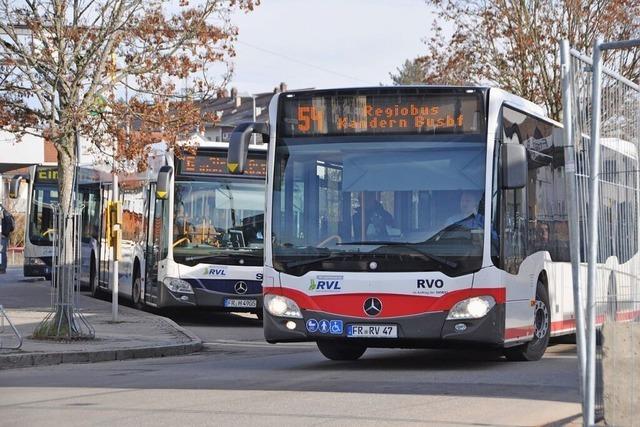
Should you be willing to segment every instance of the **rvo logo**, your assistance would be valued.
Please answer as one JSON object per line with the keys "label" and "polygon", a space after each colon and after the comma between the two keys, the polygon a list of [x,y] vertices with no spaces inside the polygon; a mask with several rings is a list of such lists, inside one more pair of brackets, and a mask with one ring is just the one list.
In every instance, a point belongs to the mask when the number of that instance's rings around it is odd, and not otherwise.
{"label": "rvo logo", "polygon": [[435,288],[439,288],[437,289],[443,288],[444,284],[443,280],[439,279],[417,279],[417,288],[420,289],[424,289],[428,288],[430,289]]}
{"label": "rvo logo", "polygon": [[339,280],[317,280],[311,279],[309,290],[341,290],[341,285]]}

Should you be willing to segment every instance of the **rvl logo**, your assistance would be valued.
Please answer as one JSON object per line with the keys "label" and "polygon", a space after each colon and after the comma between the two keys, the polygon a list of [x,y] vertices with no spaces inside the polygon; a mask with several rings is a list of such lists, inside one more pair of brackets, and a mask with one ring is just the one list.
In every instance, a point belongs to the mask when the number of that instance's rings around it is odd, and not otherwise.
{"label": "rvl logo", "polygon": [[309,290],[341,290],[341,285],[339,280],[317,280],[311,279],[311,284],[310,282]]}
{"label": "rvl logo", "polygon": [[424,289],[428,288],[430,289],[435,288],[439,288],[437,289],[443,288],[444,284],[443,280],[439,279],[417,279],[417,288],[420,289]]}
{"label": "rvl logo", "polygon": [[224,276],[226,276],[226,269],[222,268],[217,268],[214,267],[210,268],[206,268],[204,273],[206,274],[204,275]]}

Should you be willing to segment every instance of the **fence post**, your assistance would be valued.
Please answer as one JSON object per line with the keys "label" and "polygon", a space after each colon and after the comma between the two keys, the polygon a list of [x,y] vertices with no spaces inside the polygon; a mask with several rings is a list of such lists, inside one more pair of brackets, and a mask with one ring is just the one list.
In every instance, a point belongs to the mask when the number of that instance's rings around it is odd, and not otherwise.
{"label": "fence post", "polygon": [[590,156],[588,234],[589,238],[588,251],[587,304],[587,349],[586,396],[586,424],[592,426],[595,422],[596,354],[596,327],[595,292],[597,269],[598,232],[599,202],[600,146],[601,95],[602,69],[602,59],[600,47],[602,41],[599,37],[594,43],[592,73],[592,97],[591,144]]}
{"label": "fence post", "polygon": [[580,236],[578,206],[578,199],[576,185],[576,169],[574,135],[573,112],[571,87],[572,77],[570,48],[568,40],[562,40],[561,45],[561,62],[562,84],[564,148],[565,152],[565,166],[567,197],[567,208],[568,214],[572,277],[574,308],[574,314],[576,322],[576,340],[579,364],[579,386],[581,390],[581,402],[584,411],[585,399],[586,356],[583,296],[580,284]]}

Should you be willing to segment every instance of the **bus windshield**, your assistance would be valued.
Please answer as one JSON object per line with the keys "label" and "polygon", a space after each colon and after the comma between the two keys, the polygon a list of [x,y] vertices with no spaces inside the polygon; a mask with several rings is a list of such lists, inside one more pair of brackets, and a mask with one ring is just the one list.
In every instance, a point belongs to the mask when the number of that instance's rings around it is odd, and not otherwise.
{"label": "bus windshield", "polygon": [[335,138],[294,138],[280,139],[276,148],[273,211],[273,236],[274,268],[298,276],[312,270],[337,271],[441,271],[453,277],[479,269],[481,265],[484,221],[483,216],[486,146],[480,137],[464,138],[454,136],[402,138],[398,136],[386,138],[349,137]]}
{"label": "bus windshield", "polygon": [[[264,212],[264,196],[265,186],[263,180],[219,179],[215,181],[177,181],[175,185],[174,221],[173,226],[173,242],[174,260],[192,265],[201,262],[207,262],[207,258],[212,258],[239,255],[255,258],[261,265],[262,261]],[[220,262],[214,259],[209,262]]]}
{"label": "bus windshield", "polygon": [[51,246],[55,236],[54,227],[53,210],[50,204],[58,202],[58,190],[56,185],[43,185],[36,182],[33,187],[33,191],[31,207],[29,230],[29,238],[32,244],[42,246]]}

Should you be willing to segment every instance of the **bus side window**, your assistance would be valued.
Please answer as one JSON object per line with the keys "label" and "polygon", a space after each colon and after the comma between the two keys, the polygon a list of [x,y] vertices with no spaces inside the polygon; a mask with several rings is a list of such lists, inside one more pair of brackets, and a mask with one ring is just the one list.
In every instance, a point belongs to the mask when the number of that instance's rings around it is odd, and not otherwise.
{"label": "bus side window", "polygon": [[[500,239],[502,243],[501,250],[501,265],[504,270],[512,274],[517,274],[520,266],[527,252],[527,242],[528,238],[527,223],[526,187],[522,189],[508,189],[502,190],[501,199],[501,228]],[[502,143],[524,144],[519,126],[525,120],[522,113],[503,107]]]}

